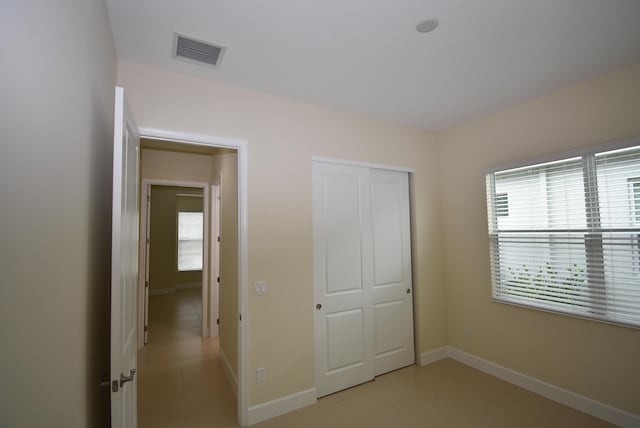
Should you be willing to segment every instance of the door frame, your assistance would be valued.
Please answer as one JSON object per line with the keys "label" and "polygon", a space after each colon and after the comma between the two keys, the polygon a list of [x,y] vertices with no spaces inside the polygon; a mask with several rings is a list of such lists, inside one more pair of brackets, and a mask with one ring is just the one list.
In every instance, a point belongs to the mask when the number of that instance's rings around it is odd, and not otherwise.
{"label": "door frame", "polygon": [[321,162],[326,163],[347,165],[349,166],[364,167],[374,169],[378,169],[391,171],[404,172],[411,174],[415,173],[415,169],[410,167],[406,167],[395,165],[384,164],[367,162],[365,161],[359,161],[336,158],[319,156],[312,156],[312,162]]}
{"label": "door frame", "polygon": [[219,269],[220,253],[220,243],[217,238],[220,236],[221,226],[221,205],[220,201],[221,189],[221,179],[219,176],[210,187],[211,218],[212,219],[210,231],[211,239],[211,256],[212,263],[210,271],[210,288],[211,292],[209,296],[210,317],[209,320],[209,332],[211,337],[215,337],[219,336],[219,326],[218,322],[220,309],[219,304],[219,291],[220,285],[218,281],[220,273]]}
{"label": "door frame", "polygon": [[237,376],[238,380],[237,391],[237,413],[238,423],[242,426],[248,426],[248,404],[247,363],[248,359],[247,350],[248,300],[248,221],[247,209],[248,195],[247,191],[248,183],[248,144],[246,140],[167,130],[147,127],[139,127],[140,138],[168,141],[183,144],[217,147],[233,149],[237,151],[238,163],[238,310],[239,314],[238,325],[238,359],[237,363],[238,371]]}
{"label": "door frame", "polygon": [[148,307],[148,297],[145,285],[147,279],[149,264],[146,238],[147,239],[149,232],[149,221],[151,213],[147,202],[151,196],[150,186],[168,186],[190,188],[198,188],[202,190],[203,204],[203,215],[205,219],[203,235],[203,265],[201,278],[202,310],[202,320],[201,333],[202,337],[210,337],[209,325],[207,321],[210,309],[207,304],[208,299],[209,279],[210,260],[209,256],[210,226],[211,213],[209,209],[209,183],[205,182],[169,180],[159,179],[143,179],[141,183],[140,200],[140,228],[139,251],[138,300],[138,349],[144,348],[145,342],[144,326],[147,321]]}

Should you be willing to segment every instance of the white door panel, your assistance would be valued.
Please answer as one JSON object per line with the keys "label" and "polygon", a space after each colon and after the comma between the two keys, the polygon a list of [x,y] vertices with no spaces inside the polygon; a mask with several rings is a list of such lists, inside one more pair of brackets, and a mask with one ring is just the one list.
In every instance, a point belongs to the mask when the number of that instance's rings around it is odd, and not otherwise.
{"label": "white door panel", "polygon": [[371,169],[371,187],[372,223],[374,250],[374,283],[372,293],[372,300],[374,308],[376,349],[375,354],[375,374],[379,375],[414,363],[413,312],[411,266],[410,227],[408,173]]}
{"label": "white door panel", "polygon": [[365,329],[364,322],[364,313],[363,308],[357,308],[349,310],[331,313],[326,315],[327,371],[329,374],[339,371],[347,370],[355,366],[365,364],[364,333]]}
{"label": "white door panel", "polygon": [[378,180],[378,174],[372,174],[371,190],[372,194],[372,212],[374,255],[374,287],[403,282],[403,272],[402,268],[403,256],[402,248],[403,242],[402,229],[401,194],[398,181]]}
{"label": "white door panel", "polygon": [[403,323],[404,319],[403,312],[405,309],[403,303],[403,299],[374,305],[376,340],[376,355],[383,355],[388,353],[401,351],[405,346],[403,335],[397,333],[403,331],[404,327]]}
{"label": "white door panel", "polygon": [[360,228],[363,227],[361,217],[361,177],[357,175],[341,176],[328,173],[324,175],[322,184],[324,193],[322,218],[325,237],[326,272],[325,293],[329,294],[350,291],[361,291],[363,287],[361,266],[363,254]]}
{"label": "white door panel", "polygon": [[138,270],[138,221],[139,215],[138,198],[139,140],[137,128],[128,109],[122,88],[116,88],[114,127],[113,194],[112,225],[112,266],[111,291],[111,427],[127,427],[135,428],[137,424],[136,415],[136,388],[137,382],[135,378],[137,343],[136,319],[137,313],[136,301]]}
{"label": "white door panel", "polygon": [[328,164],[313,164],[314,261],[314,294],[316,306],[314,321],[315,325],[316,373],[318,397],[373,379],[373,332],[368,326],[373,322],[372,311],[368,295],[372,282],[372,255],[370,237],[360,234],[361,230],[370,228],[370,218],[367,198],[369,183],[366,168],[346,168]]}

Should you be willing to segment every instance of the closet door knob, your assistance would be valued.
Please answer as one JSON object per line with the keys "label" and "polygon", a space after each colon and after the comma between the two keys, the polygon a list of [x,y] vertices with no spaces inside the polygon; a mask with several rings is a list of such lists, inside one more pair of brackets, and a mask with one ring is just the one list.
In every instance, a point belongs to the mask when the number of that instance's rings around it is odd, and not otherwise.
{"label": "closet door knob", "polygon": [[318,304],[315,305],[316,310],[320,310],[322,307],[322,305],[318,303]]}

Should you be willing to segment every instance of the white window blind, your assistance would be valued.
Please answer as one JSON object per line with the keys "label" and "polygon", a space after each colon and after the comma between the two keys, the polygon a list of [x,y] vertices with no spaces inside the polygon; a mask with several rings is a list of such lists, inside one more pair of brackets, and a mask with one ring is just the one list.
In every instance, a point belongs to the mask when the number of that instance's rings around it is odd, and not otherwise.
{"label": "white window blind", "polygon": [[202,270],[203,264],[203,212],[178,212],[178,271]]}
{"label": "white window blind", "polygon": [[631,199],[633,202],[633,207],[634,217],[636,225],[640,225],[640,177],[635,177],[629,180],[629,190],[631,194]]}
{"label": "white window blind", "polygon": [[634,326],[640,326],[640,195],[640,145],[628,148],[601,152],[595,151],[575,157],[521,167],[490,172],[486,177],[493,296],[496,300]]}

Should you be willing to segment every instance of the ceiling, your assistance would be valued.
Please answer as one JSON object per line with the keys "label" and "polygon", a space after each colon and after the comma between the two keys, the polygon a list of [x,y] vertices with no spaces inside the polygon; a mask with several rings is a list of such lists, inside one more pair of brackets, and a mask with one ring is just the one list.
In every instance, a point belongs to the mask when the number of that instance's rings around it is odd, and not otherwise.
{"label": "ceiling", "polygon": [[[443,130],[570,84],[640,60],[640,0],[236,0],[107,0],[119,60],[137,63],[389,121],[431,130]],[[173,32],[226,46],[227,50],[217,69],[172,59]],[[416,32],[416,23],[429,18],[437,18],[441,25],[431,33],[424,34]]]}

